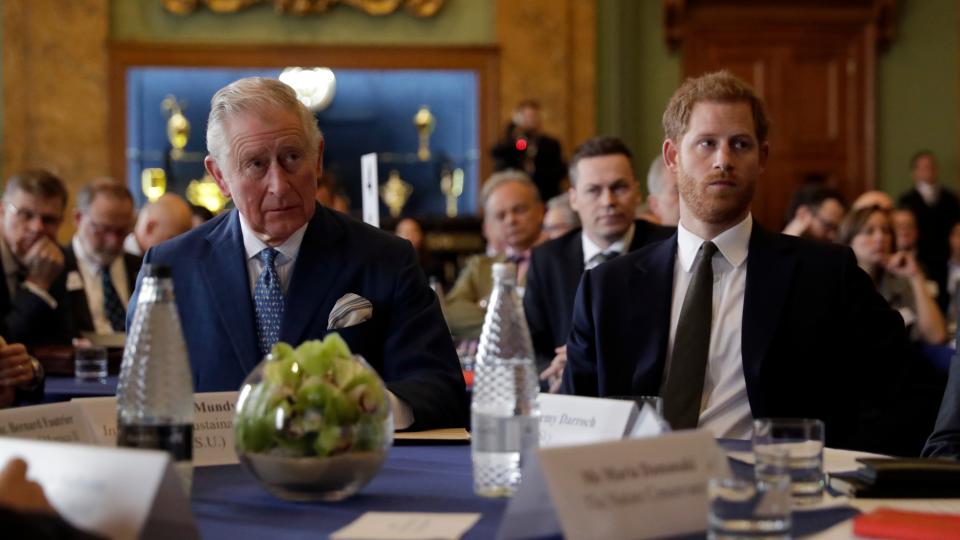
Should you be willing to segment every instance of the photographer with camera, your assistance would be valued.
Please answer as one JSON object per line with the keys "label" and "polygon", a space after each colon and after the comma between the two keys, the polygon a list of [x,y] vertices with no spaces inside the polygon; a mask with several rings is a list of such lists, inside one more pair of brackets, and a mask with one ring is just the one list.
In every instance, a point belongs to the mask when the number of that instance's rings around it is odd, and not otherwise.
{"label": "photographer with camera", "polygon": [[490,150],[495,162],[495,170],[517,169],[526,172],[535,183],[544,201],[560,193],[560,185],[566,175],[566,166],[563,160],[560,143],[555,139],[546,135],[541,132],[542,121],[540,104],[536,100],[529,99],[520,102],[515,109],[511,121],[507,124],[505,136]]}

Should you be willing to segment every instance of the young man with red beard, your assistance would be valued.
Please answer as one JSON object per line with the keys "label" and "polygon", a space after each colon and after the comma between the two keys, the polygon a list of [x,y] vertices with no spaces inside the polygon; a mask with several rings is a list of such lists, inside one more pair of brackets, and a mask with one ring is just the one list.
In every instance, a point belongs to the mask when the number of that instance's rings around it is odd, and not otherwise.
{"label": "young man with red beard", "polygon": [[751,200],[769,157],[768,122],[762,101],[747,84],[723,71],[687,80],[672,97],[663,118],[666,139],[662,147],[665,164],[677,178],[680,201],[680,222],[676,234],[585,273],[576,297],[562,390],[579,395],[661,395],[666,418],[674,429],[706,428],[719,437],[749,439],[754,418],[766,417],[817,417],[826,423],[827,445],[845,447],[876,447],[866,428],[876,428],[874,399],[882,399],[903,358],[906,341],[901,317],[886,305],[848,248],[779,235],[756,225],[750,212]]}

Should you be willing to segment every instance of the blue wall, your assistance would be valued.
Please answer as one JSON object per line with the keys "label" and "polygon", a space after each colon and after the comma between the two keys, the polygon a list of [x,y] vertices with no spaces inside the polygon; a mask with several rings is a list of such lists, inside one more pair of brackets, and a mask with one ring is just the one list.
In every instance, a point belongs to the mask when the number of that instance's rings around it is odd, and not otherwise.
{"label": "blue wall", "polygon": [[[388,177],[391,169],[397,169],[403,179],[414,186],[414,191],[404,210],[408,214],[420,216],[444,214],[445,201],[439,187],[440,170],[445,165],[463,168],[465,173],[464,192],[458,203],[461,213],[472,213],[476,207],[475,197],[479,175],[478,82],[476,75],[469,71],[410,70],[335,70],[337,81],[336,95],[330,107],[316,115],[326,139],[325,167],[336,173],[356,209],[361,206],[359,156],[371,152],[380,153],[379,177],[382,184]],[[183,193],[190,180],[202,178],[206,125],[210,98],[218,89],[239,78],[250,76],[278,77],[279,70],[142,68],[128,71],[127,151],[128,173],[132,191],[142,198],[139,175],[145,167],[161,167],[167,170],[169,191]],[[172,163],[167,156],[170,149],[166,136],[166,115],[160,104],[168,93],[186,104],[183,112],[191,124],[191,133],[183,159]],[[411,120],[421,105],[427,105],[436,118],[436,127],[430,139],[433,158],[425,163],[415,159],[419,138]]]}

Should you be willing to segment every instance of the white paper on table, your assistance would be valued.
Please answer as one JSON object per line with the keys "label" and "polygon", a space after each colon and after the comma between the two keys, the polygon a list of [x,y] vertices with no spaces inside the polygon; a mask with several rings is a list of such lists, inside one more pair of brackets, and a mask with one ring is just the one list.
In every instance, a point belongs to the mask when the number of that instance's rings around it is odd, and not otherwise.
{"label": "white paper on table", "polygon": [[[235,464],[239,463],[234,444],[233,420],[238,392],[230,392],[194,393],[193,466],[205,466]],[[104,446],[116,446],[117,430],[117,405],[116,397],[76,398],[70,402],[79,406],[84,410],[97,444]]]}
{"label": "white paper on table", "polygon": [[728,461],[709,432],[699,430],[674,432],[658,437],[538,450],[540,463],[550,496],[565,537],[571,540],[602,538],[610,540],[626,540],[677,535],[705,531],[707,523],[707,483],[710,478],[731,476]]}
{"label": "white paper on table", "polygon": [[458,540],[480,519],[481,513],[424,513],[402,512],[366,512],[348,525],[334,532],[330,537],[335,540]]}
{"label": "white paper on table", "polygon": [[28,477],[41,485],[52,506],[68,521],[77,527],[104,535],[112,539],[151,539],[174,538],[188,540],[199,538],[188,501],[179,478],[175,473],[168,453],[159,451],[107,448],[84,445],[0,438],[0,464],[5,464],[16,456],[28,463]]}
{"label": "white paper on table", "polygon": [[592,443],[622,439],[638,413],[635,401],[555,394],[540,394],[537,399],[540,411],[539,432],[539,444],[541,448],[567,445]]}
{"label": "white paper on table", "polygon": [[0,411],[0,437],[10,437],[26,439],[93,444],[97,441],[90,429],[83,410],[76,403],[65,402],[59,403],[11,408]]}
{"label": "white paper on table", "polygon": [[[890,458],[888,456],[866,452],[828,448],[824,448],[823,455],[823,469],[825,473],[833,473],[854,471],[864,466],[856,461],[859,458]],[[751,465],[755,464],[754,455],[752,451],[735,451],[731,452],[727,452],[727,456],[732,459]]]}
{"label": "white paper on table", "polygon": [[364,222],[379,228],[380,224],[379,217],[379,188],[377,164],[377,153],[369,153],[361,156],[362,205],[363,217]]}

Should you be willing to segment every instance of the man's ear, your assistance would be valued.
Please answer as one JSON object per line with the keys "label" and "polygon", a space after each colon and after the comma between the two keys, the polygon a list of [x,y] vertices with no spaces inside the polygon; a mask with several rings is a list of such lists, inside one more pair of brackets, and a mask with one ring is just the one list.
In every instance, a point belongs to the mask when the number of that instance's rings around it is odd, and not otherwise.
{"label": "man's ear", "polygon": [[221,192],[226,197],[231,197],[229,185],[224,176],[222,170],[216,160],[212,156],[208,155],[204,160],[204,165],[207,172],[213,177]]}
{"label": "man's ear", "polygon": [[759,152],[759,162],[761,169],[765,170],[767,162],[769,155],[769,143],[765,142],[760,145]]}
{"label": "man's ear", "polygon": [[571,186],[568,190],[569,203],[572,209],[576,212],[578,212],[577,203],[577,199],[575,186],[572,183]]}
{"label": "man's ear", "polygon": [[83,215],[79,210],[75,210],[74,213],[74,219],[75,225],[78,229]]}
{"label": "man's ear", "polygon": [[679,170],[679,144],[670,138],[666,138],[663,143],[662,148],[662,155],[665,165],[669,171],[676,175]]}

